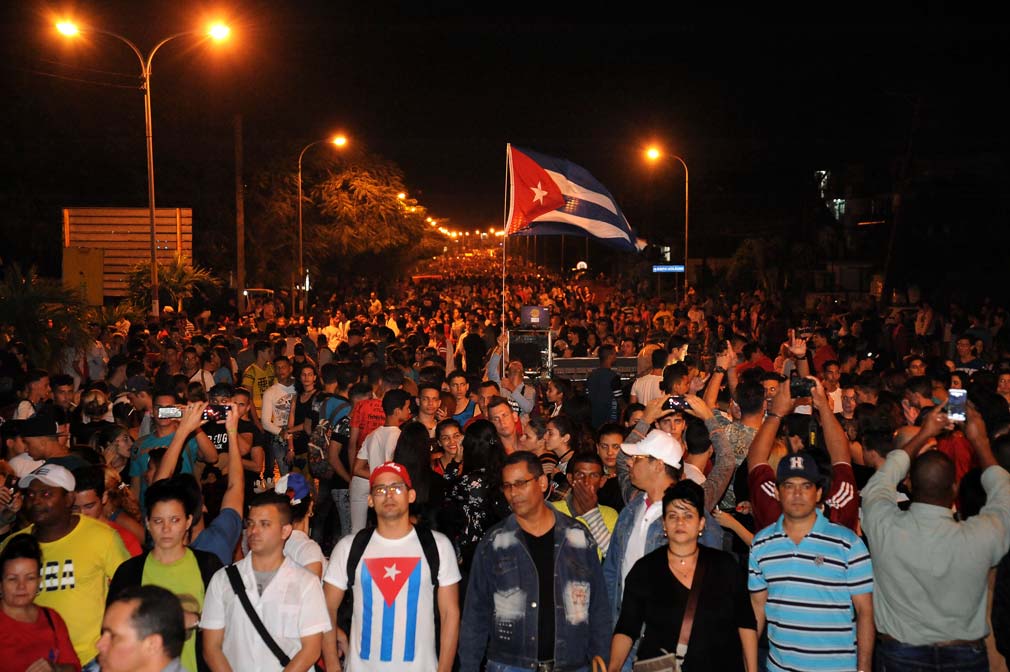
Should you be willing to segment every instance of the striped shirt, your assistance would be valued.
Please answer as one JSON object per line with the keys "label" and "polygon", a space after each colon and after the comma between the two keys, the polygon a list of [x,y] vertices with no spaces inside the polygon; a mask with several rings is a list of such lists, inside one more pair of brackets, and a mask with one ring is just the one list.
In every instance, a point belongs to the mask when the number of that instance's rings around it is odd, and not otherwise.
{"label": "striped shirt", "polygon": [[848,528],[829,522],[818,509],[814,527],[797,546],[784,531],[782,516],[777,522],[762,530],[755,536],[750,556],[748,588],[752,592],[768,591],[765,611],[770,648],[767,669],[801,672],[824,671],[852,672],[857,666],[856,634],[852,596],[873,592],[872,566],[867,548],[860,538]]}

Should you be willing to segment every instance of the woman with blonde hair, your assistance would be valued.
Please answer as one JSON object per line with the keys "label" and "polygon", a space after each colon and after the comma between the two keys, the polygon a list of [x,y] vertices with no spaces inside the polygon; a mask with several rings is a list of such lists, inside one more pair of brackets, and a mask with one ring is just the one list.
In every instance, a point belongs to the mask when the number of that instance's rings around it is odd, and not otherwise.
{"label": "woman with blonde hair", "polygon": [[146,535],[145,529],[142,523],[142,515],[135,495],[116,469],[107,465],[104,467],[105,473],[105,492],[106,496],[103,502],[104,515],[107,519],[115,522],[132,533],[140,540],[144,540]]}

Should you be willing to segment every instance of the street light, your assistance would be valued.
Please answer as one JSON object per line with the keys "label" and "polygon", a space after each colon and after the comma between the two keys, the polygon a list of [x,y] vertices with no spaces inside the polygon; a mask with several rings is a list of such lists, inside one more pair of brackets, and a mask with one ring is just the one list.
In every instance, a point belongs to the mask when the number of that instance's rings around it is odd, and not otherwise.
{"label": "street light", "polygon": [[[688,268],[689,214],[689,173],[687,164],[681,157],[670,153],[670,157],[678,161],[683,166],[685,173],[685,199],[684,222],[684,280],[683,284],[685,296],[688,288]],[[663,157],[663,153],[659,148],[653,147],[649,147],[645,152],[645,156],[648,161],[654,163]]]}
{"label": "street light", "polygon": [[[298,283],[305,277],[305,273],[303,255],[303,228],[302,205],[303,196],[302,193],[302,160],[307,150],[316,145],[327,143],[331,144],[339,148],[343,148],[348,142],[346,137],[341,134],[332,138],[314,141],[306,145],[301,151],[298,158],[297,170],[298,230],[298,266],[299,270]],[[292,316],[294,315],[295,307],[295,296],[293,292],[292,297]]]}
{"label": "street light", "polygon": [[[156,52],[168,42],[180,37],[202,34],[200,31],[185,31],[171,35],[163,39],[154,46],[146,57],[134,43],[125,37],[113,32],[90,27],[82,28],[72,21],[64,20],[56,24],[57,31],[67,37],[76,37],[83,31],[111,37],[127,45],[137,57],[141,68],[142,87],[144,94],[149,219],[151,239],[150,243],[151,283],[152,302],[151,311],[154,316],[160,316],[155,217],[155,193],[150,79],[152,61]],[[231,29],[221,23],[216,23],[208,28],[205,34],[215,41],[219,42],[228,39]]]}

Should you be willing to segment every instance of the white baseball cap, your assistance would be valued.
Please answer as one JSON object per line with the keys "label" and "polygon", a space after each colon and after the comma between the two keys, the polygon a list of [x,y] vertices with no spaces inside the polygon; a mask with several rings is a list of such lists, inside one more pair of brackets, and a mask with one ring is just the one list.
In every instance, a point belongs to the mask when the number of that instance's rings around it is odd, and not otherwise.
{"label": "white baseball cap", "polygon": [[674,468],[680,468],[684,450],[680,443],[672,436],[666,432],[658,429],[652,429],[643,441],[635,443],[621,443],[621,450],[627,454],[634,456],[645,456],[657,459]]}
{"label": "white baseball cap", "polygon": [[32,481],[37,480],[52,487],[59,487],[69,492],[74,492],[76,483],[75,478],[69,469],[57,464],[45,464],[21,478],[18,484],[20,488],[24,489],[28,487]]}

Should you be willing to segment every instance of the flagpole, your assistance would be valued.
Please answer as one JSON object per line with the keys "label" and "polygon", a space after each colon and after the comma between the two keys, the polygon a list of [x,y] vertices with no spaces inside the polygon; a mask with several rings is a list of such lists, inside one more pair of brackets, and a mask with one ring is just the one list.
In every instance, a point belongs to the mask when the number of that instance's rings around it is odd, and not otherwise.
{"label": "flagpole", "polygon": [[[511,164],[511,158],[510,143],[506,144],[506,161],[503,218],[503,230],[504,232],[502,246],[502,291],[501,295],[502,305],[500,323],[500,328],[505,331],[506,301],[505,295],[506,285],[506,262],[507,240],[509,236],[508,225],[509,179]],[[505,353],[503,348],[501,359],[499,361],[500,373],[503,377],[505,369]]]}

